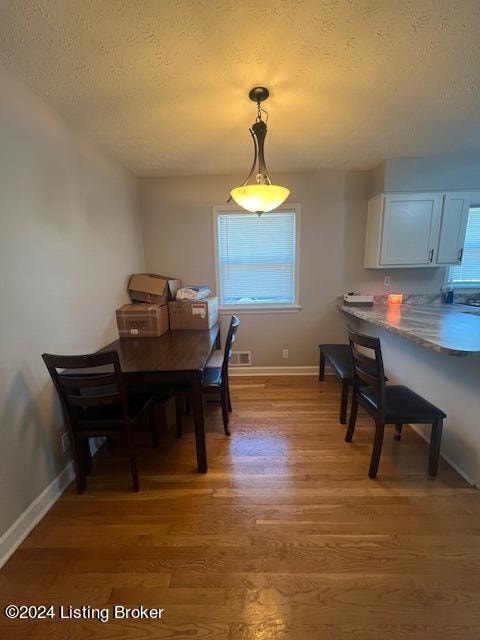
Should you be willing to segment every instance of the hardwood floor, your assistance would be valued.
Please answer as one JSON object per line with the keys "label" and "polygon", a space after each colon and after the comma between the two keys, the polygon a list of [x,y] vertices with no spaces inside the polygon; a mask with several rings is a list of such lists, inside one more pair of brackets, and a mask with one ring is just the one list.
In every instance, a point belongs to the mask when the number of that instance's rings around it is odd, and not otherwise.
{"label": "hardwood floor", "polygon": [[442,460],[436,480],[427,476],[427,446],[413,431],[405,428],[401,443],[393,440],[393,428],[388,428],[377,480],[370,480],[367,475],[373,435],[372,425],[362,413],[352,445],[344,443],[344,427],[338,423],[340,385],[333,378],[319,384],[314,377],[233,379],[232,386],[234,409],[230,439],[224,436],[218,408],[207,410],[209,472],[205,477],[195,472],[194,440],[187,421],[184,439],[164,438],[159,450],[149,449],[147,435],[139,451],[141,492],[132,494],[126,453],[122,447],[98,453],[85,495],[77,496],[71,486],[0,572],[1,603],[89,606],[101,608],[117,605],[163,608],[162,620],[72,620],[10,621],[0,616],[0,637],[7,639],[124,639],[333,640],[420,639],[477,640],[480,636],[480,497]]}

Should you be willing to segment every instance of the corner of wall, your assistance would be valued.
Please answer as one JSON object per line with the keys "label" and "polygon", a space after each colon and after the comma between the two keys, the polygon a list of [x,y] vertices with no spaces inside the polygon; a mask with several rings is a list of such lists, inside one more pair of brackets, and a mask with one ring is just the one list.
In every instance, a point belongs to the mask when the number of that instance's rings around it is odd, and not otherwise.
{"label": "corner of wall", "polygon": [[369,173],[369,192],[368,196],[370,198],[384,191],[385,182],[386,174],[386,169],[387,161],[385,160],[378,165],[372,169]]}

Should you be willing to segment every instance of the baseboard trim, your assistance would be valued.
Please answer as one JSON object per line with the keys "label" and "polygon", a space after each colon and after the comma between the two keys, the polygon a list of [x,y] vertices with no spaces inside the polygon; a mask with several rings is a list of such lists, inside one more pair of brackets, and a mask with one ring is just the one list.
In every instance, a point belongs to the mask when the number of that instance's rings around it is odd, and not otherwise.
{"label": "baseboard trim", "polygon": [[[477,484],[448,456],[441,452],[440,457],[444,459],[459,475],[465,479],[468,484],[475,488],[478,488]],[[408,424],[423,440],[429,444],[430,440],[425,433],[414,424]]]}
{"label": "baseboard trim", "polygon": [[311,376],[318,376],[318,366],[284,366],[262,367],[253,367],[249,366],[241,367],[232,367],[229,368],[229,375],[234,377],[241,376],[292,376]]}
{"label": "baseboard trim", "polygon": [[4,565],[32,530],[50,509],[63,493],[75,476],[74,472],[73,463],[69,462],[59,474],[55,478],[16,520],[0,538],[0,568]]}

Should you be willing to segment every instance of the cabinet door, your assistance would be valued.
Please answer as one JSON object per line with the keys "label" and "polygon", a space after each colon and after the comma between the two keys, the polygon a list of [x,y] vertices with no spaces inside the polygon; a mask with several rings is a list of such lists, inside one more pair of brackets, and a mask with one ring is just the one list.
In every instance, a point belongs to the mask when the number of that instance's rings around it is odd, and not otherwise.
{"label": "cabinet door", "polygon": [[441,210],[441,193],[420,193],[418,194],[393,194],[385,196],[380,261],[380,265],[405,266],[435,266],[436,251]]}
{"label": "cabinet door", "polygon": [[443,203],[438,247],[437,258],[437,264],[441,265],[458,264],[461,262],[470,204],[470,194],[463,192],[446,193],[443,197]]}

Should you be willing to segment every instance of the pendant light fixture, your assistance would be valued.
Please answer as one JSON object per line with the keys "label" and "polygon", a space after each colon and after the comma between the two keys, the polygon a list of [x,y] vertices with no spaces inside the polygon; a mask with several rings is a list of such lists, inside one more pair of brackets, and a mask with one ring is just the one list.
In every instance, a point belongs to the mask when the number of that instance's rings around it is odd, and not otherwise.
{"label": "pendant light fixture", "polygon": [[[269,90],[264,87],[253,87],[249,93],[249,99],[257,103],[257,117],[255,122],[249,130],[254,144],[254,156],[252,166],[249,174],[241,186],[232,189],[229,201],[233,199],[239,206],[246,210],[260,215],[276,208],[284,202],[290,193],[288,189],[282,186],[272,184],[265,162],[264,153],[264,143],[267,132],[266,122],[262,118],[263,113],[268,121],[268,113],[260,106],[269,96]],[[254,183],[248,184],[256,169],[257,170]]]}

